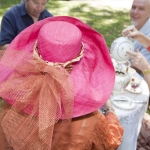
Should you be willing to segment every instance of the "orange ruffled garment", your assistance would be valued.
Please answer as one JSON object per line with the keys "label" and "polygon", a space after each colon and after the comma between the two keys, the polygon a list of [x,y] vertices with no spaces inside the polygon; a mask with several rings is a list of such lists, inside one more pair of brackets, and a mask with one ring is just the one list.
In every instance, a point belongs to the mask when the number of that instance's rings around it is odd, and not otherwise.
{"label": "orange ruffled garment", "polygon": [[[116,150],[122,141],[123,129],[120,125],[116,116],[112,113],[107,113],[105,116],[101,114],[97,111],[94,112],[80,117],[74,118],[73,117],[71,124],[66,128],[68,129],[64,131],[62,128],[62,134],[61,136],[54,145],[54,146],[51,150]],[[25,144],[23,149],[20,150],[49,150],[50,150],[49,148],[44,145],[41,147],[42,144],[40,139],[38,137],[38,133],[35,133],[32,137],[32,143],[30,139],[27,144]],[[0,127],[0,140],[1,150],[19,150],[21,149],[18,147],[11,147],[11,146],[7,141],[5,137],[5,135],[1,126]],[[10,109],[11,108],[6,106],[1,114],[0,123]],[[59,122],[55,125],[54,132],[57,132],[57,124],[59,124]],[[60,129],[59,132],[61,132]]]}

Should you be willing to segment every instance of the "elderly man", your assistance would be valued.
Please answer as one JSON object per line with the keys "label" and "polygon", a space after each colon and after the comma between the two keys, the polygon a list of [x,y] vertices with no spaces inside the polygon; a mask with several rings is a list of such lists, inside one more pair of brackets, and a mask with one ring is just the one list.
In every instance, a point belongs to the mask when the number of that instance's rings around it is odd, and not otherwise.
{"label": "elderly man", "polygon": [[12,7],[6,12],[2,19],[0,35],[0,50],[5,50],[14,38],[23,30],[32,24],[38,21],[48,17],[52,17],[53,15],[46,10],[46,5],[48,1],[49,0],[24,0],[22,3]]}
{"label": "elderly man", "polygon": [[[150,0],[134,0],[130,11],[130,16],[132,23],[136,28],[138,30],[147,36],[150,37],[150,18],[149,20],[150,14]],[[149,63],[150,65],[150,54],[146,48],[137,41],[135,40],[134,42],[135,52],[137,48],[141,53],[142,53]],[[137,70],[139,73],[141,72],[137,69]]]}

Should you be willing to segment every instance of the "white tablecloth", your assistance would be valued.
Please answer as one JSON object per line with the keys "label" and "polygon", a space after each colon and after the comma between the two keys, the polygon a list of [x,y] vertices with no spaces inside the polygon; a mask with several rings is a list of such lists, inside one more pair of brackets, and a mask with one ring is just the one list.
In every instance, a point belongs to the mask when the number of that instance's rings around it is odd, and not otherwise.
{"label": "white tablecloth", "polygon": [[[136,108],[127,110],[121,109],[113,105],[113,107],[115,110],[116,115],[117,115],[121,125],[123,126],[124,130],[123,139],[121,144],[118,149],[119,150],[136,150],[137,139],[139,134],[142,122],[142,118],[147,109],[147,104],[137,104]],[[142,89],[142,93],[138,94],[132,93],[126,90],[124,90],[124,92],[125,93],[121,94],[129,97],[133,100],[146,101],[148,104],[149,96],[149,90],[147,84],[143,79],[141,85]]]}

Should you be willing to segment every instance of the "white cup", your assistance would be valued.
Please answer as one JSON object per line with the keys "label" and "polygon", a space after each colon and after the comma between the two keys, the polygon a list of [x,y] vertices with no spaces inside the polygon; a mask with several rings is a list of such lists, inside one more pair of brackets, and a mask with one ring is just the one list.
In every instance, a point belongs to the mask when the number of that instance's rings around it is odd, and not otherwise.
{"label": "white cup", "polygon": [[115,78],[115,82],[114,87],[112,94],[122,94],[124,92],[124,88],[126,88],[130,81],[130,77],[127,73],[127,75],[122,74],[118,75],[120,74],[116,74]]}
{"label": "white cup", "polygon": [[134,91],[135,90],[140,87],[141,81],[142,83],[142,78],[140,77],[132,76],[130,80],[131,87]]}
{"label": "white cup", "polygon": [[131,77],[135,75],[136,71],[135,69],[130,67],[129,69],[128,67],[128,73],[130,76]]}

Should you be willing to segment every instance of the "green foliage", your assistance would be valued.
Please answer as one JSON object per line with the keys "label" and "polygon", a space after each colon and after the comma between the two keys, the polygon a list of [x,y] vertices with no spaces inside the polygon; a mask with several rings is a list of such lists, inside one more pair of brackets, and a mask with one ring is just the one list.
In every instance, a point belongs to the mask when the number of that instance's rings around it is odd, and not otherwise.
{"label": "green foliage", "polygon": [[91,7],[91,6],[87,4],[83,4],[81,5],[70,9],[69,14],[71,16],[76,16],[79,18],[80,18],[86,23],[103,35],[105,39],[108,46],[109,48],[114,39],[115,39],[121,36],[121,34],[122,30],[130,24],[130,18],[129,20],[128,10],[113,10],[113,9],[109,7],[99,8]]}
{"label": "green foliage", "polygon": [[149,110],[148,108],[147,113],[150,114],[150,109]]}
{"label": "green foliage", "polygon": [[14,5],[21,2],[23,0],[0,0],[0,6],[2,7],[6,7]]}
{"label": "green foliage", "polygon": [[[109,48],[114,39],[121,36],[121,31],[130,24],[130,21],[128,13],[130,11],[125,9],[121,10],[115,10],[110,7],[102,7],[102,9],[100,5],[91,5],[91,3],[78,1],[55,1],[49,0],[47,7],[48,10],[54,15],[67,15],[79,18],[81,20],[89,25],[103,35],[105,39],[108,46]],[[0,0],[0,20],[1,20],[4,13],[12,6],[21,2],[21,0]]]}

